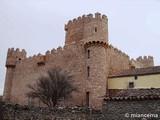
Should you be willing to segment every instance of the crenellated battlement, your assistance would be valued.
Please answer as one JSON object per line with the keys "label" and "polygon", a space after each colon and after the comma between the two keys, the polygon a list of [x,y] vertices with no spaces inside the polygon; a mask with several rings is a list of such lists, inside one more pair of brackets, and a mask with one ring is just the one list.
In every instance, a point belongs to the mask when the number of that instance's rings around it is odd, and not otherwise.
{"label": "crenellated battlement", "polygon": [[108,44],[108,49],[109,49],[117,53],[118,54],[123,56],[129,58],[129,56],[120,50],[115,47],[114,47],[110,44],[109,46]]}
{"label": "crenellated battlement", "polygon": [[[14,61],[14,66],[15,66],[17,62],[22,64],[30,62],[28,63],[37,63],[39,67],[40,66],[45,65],[45,62],[51,58],[53,58],[57,56],[57,55],[61,55],[65,52],[67,52],[68,48],[69,47],[65,46],[63,47],[59,47],[55,49],[54,47],[52,50],[49,50],[44,53],[46,54],[40,54],[42,53],[35,54],[32,56],[26,57],[20,60],[19,62],[18,61],[16,57],[14,57],[15,55],[13,57],[13,53],[12,55],[9,55],[9,59],[12,59],[12,64]],[[18,53],[18,49],[14,50],[16,49],[11,48],[13,49],[9,49],[9,53],[15,52],[15,54],[17,50]],[[25,50],[20,51],[19,49],[19,52],[24,52]]]}
{"label": "crenellated battlement", "polygon": [[135,60],[139,61],[144,60],[153,60],[153,57],[151,56],[143,56],[145,57],[140,56]]}
{"label": "crenellated battlement", "polygon": [[144,65],[136,60],[132,59],[130,61],[130,67],[131,69],[136,68],[143,68],[144,66]]}
{"label": "crenellated battlement", "polygon": [[91,14],[80,16],[79,17],[72,19],[74,20],[69,20],[67,24],[65,24],[65,30],[69,30],[67,29],[78,26],[89,22],[93,20],[103,20],[107,21],[108,19],[106,15],[101,15],[101,14],[97,12],[98,13],[93,14],[95,15]]}
{"label": "crenellated battlement", "polygon": [[24,49],[20,50],[19,48],[9,48],[8,51],[9,54],[15,54],[24,53],[25,56],[26,52]]}
{"label": "crenellated battlement", "polygon": [[10,67],[14,68],[17,62],[21,61],[22,59],[26,59],[26,54],[27,54],[25,50],[24,49],[20,50],[19,48],[14,49],[16,48],[9,48],[8,51],[7,55],[6,66],[7,68]]}
{"label": "crenellated battlement", "polygon": [[60,45],[57,49],[53,48],[53,49],[49,51],[49,50],[45,52],[45,56],[48,55],[52,55],[56,54],[61,53],[65,50],[65,47],[62,48]]}
{"label": "crenellated battlement", "polygon": [[144,65],[144,67],[150,67],[154,66],[154,58],[151,56],[143,56],[145,57],[140,56],[135,60],[137,61]]}
{"label": "crenellated battlement", "polygon": [[108,20],[106,15],[102,15],[99,13],[95,13],[94,15],[92,14],[84,15],[82,16],[69,21],[68,22],[65,26],[66,35],[65,38],[65,45],[72,44],[72,43],[82,41],[80,40],[86,41],[90,41],[90,39],[94,41],[102,41],[108,43]]}

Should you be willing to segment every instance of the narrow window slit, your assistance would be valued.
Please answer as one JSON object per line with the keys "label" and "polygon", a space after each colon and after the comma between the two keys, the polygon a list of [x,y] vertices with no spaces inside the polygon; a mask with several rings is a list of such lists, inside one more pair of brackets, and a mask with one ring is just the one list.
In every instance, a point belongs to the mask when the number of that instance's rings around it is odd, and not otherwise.
{"label": "narrow window slit", "polygon": [[87,70],[87,75],[89,78],[90,74],[90,67],[88,65]]}
{"label": "narrow window slit", "polygon": [[89,60],[90,56],[90,50],[87,50],[87,57]]}
{"label": "narrow window slit", "polygon": [[97,32],[97,27],[95,27],[95,32]]}

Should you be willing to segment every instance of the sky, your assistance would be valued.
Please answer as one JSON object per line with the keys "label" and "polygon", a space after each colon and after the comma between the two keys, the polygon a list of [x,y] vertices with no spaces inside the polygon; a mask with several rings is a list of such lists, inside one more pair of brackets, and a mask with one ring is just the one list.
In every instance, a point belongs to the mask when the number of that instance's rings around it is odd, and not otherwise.
{"label": "sky", "polygon": [[7,52],[8,48],[15,48],[26,49],[28,57],[40,53],[44,54],[47,50],[51,50],[52,48],[56,48],[60,46],[64,46],[65,36],[64,26],[68,21],[83,15],[92,13],[93,14],[97,12],[107,15],[108,19],[109,39],[109,43],[121,50],[130,56],[130,57],[135,59],[140,56],[146,56],[150,55],[154,57],[155,65],[160,65],[160,0],[65,0],[13,0],[0,0],[0,64],[0,95],[4,94],[3,93],[5,76],[6,71],[5,64]]}

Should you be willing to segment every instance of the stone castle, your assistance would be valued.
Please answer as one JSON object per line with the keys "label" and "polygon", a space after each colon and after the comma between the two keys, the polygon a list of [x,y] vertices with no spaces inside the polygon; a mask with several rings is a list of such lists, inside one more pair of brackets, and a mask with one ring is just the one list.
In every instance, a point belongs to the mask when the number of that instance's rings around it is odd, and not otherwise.
{"label": "stone castle", "polygon": [[[65,44],[63,48],[61,47],[48,51],[43,55],[39,54],[32,57],[26,57],[26,51],[12,48],[8,50],[6,62],[6,74],[4,91],[3,98],[4,101],[14,103],[18,103],[23,105],[28,104],[28,99],[25,94],[30,90],[27,86],[29,84],[35,83],[40,76],[46,74],[47,69],[53,68],[58,66],[59,67],[70,72],[74,77],[74,85],[78,86],[79,92],[77,93],[73,93],[73,97],[65,102],[66,105],[73,106],[77,105],[81,106],[85,106],[100,107],[105,96],[110,94],[108,92],[107,78],[111,75],[117,72],[128,69],[147,67],[154,66],[153,57],[149,56],[143,58],[139,57],[135,60],[129,58],[129,56],[124,53],[111,45],[108,40],[108,17],[99,13],[95,13],[95,15],[90,14],[88,15],[84,15],[75,19],[71,20],[66,24],[64,28],[66,32],[65,40]],[[33,103],[36,105],[40,104],[40,101]]]}

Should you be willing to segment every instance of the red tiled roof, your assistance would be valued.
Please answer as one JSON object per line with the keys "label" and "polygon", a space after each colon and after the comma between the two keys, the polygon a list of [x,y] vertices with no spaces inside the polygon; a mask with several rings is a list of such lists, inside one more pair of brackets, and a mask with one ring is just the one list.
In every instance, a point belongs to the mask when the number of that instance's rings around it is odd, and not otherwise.
{"label": "red tiled roof", "polygon": [[140,68],[131,69],[127,69],[123,71],[117,73],[110,76],[109,77],[109,78],[120,77],[134,76],[139,75],[147,75],[156,74],[160,74],[160,66],[154,66],[154,67]]}

